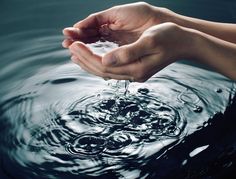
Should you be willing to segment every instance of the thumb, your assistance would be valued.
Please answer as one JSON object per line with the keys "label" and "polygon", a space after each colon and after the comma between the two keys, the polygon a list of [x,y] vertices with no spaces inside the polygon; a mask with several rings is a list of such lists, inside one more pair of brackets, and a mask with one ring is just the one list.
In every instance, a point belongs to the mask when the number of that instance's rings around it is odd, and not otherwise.
{"label": "thumb", "polygon": [[106,66],[119,66],[131,63],[146,55],[148,50],[146,46],[145,48],[145,44],[141,43],[139,40],[131,44],[122,46],[115,49],[104,55],[102,59],[102,64]]}

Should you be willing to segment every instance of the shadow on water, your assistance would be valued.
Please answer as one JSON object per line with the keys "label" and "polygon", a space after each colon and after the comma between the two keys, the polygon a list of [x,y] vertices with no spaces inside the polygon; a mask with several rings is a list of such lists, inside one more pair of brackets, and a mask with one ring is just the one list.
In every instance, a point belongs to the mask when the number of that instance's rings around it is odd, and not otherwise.
{"label": "shadow on water", "polygon": [[[187,178],[191,179],[196,178],[215,178],[219,179],[224,178],[235,178],[236,176],[235,172],[236,168],[236,145],[235,140],[236,134],[235,130],[236,124],[235,117],[236,119],[236,114],[235,110],[236,104],[235,98],[233,104],[229,107],[227,109],[224,114],[220,113],[216,114],[213,118],[209,119],[207,126],[201,130],[191,135],[186,137],[183,142],[182,142],[170,150],[157,161],[156,159],[150,161],[149,165],[145,166],[145,171],[154,171],[149,178]],[[161,171],[158,173],[154,172],[156,171]],[[201,150],[202,147],[205,150]],[[195,150],[199,148],[199,151]]]}
{"label": "shadow on water", "polygon": [[[62,38],[59,31],[68,23],[84,17],[89,13],[111,6],[115,2],[98,3],[90,0],[86,3],[74,1],[64,3],[53,0],[47,3],[41,2],[26,6],[27,1],[8,2],[2,1],[1,10],[5,8],[1,25],[4,25],[0,32],[0,39],[6,43],[0,47],[1,60],[0,81],[1,86],[0,93],[0,178],[26,179],[31,178],[71,178],[105,178],[218,178],[229,178],[234,175],[236,154],[235,149],[235,93],[236,88],[233,82],[217,73],[182,63],[174,63],[163,70],[145,83],[131,83],[123,81],[105,80],[93,76],[83,71],[77,66],[68,61],[69,53],[60,47]],[[161,5],[177,10],[181,10],[187,14],[194,8],[193,15],[200,5],[195,2],[183,4],[174,2],[160,1]],[[102,54],[114,48],[117,44],[99,41],[89,45],[95,53]],[[208,14],[209,19],[219,19],[219,12],[224,11],[213,6],[210,12],[208,6],[204,6],[200,15]],[[217,4],[232,10],[224,12],[225,21],[233,21],[235,17],[230,1],[225,2],[217,1]],[[82,8],[79,14],[75,14],[78,6],[88,8]],[[119,1],[115,3],[124,3],[128,1]],[[52,8],[55,12],[50,16]],[[93,8],[88,4],[94,4]],[[14,12],[15,16],[10,15]]]}

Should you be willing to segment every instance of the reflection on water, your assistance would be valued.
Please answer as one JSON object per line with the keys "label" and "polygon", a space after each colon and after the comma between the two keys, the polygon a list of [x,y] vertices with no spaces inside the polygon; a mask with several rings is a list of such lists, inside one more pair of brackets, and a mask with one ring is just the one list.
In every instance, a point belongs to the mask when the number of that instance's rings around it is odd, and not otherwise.
{"label": "reflection on water", "polygon": [[[68,52],[54,45],[61,40],[61,37],[54,36],[48,37],[43,35],[40,39],[30,37],[18,50],[13,53],[2,53],[3,58],[13,58],[17,54],[18,60],[7,62],[6,69],[1,71],[1,82],[5,87],[1,89],[1,99],[0,103],[1,119],[0,141],[2,145],[0,149],[1,155],[1,168],[6,174],[14,177],[19,175],[23,178],[41,178],[88,177],[133,178],[150,177],[155,170],[149,171],[141,168],[150,165],[155,158],[158,165],[158,159],[184,141],[187,136],[207,126],[208,120],[218,112],[223,112],[230,103],[234,92],[233,84],[221,75],[191,66],[176,63],[163,70],[145,84],[111,80],[106,81],[88,74],[75,65],[69,62],[63,62],[64,58],[68,59]],[[99,42],[89,45],[97,53],[101,54],[113,48],[115,44],[108,42]],[[193,157],[207,148],[192,149],[188,155]],[[10,38],[21,38],[26,34],[17,34]],[[15,176],[15,169],[21,171]],[[11,78],[11,83],[6,79]]]}

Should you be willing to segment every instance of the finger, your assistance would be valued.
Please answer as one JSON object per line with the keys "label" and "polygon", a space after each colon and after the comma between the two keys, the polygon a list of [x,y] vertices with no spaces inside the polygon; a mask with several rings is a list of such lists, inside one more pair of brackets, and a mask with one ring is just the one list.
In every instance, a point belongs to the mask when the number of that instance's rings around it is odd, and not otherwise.
{"label": "finger", "polygon": [[164,68],[165,67],[170,64],[169,60],[165,58],[163,54],[161,53],[158,54],[148,55],[141,58],[139,60],[129,64],[117,67],[113,67],[107,68],[107,73],[119,75],[129,76],[133,78],[133,81],[139,82],[143,82],[150,78],[152,76],[157,72]]}
{"label": "finger", "polygon": [[113,22],[114,21],[113,16],[113,15],[112,11],[108,9],[108,10],[103,11],[92,14],[88,16],[88,17],[81,21],[75,24],[74,23],[74,27],[84,29],[90,28],[92,29],[97,28],[104,24],[109,24]]}
{"label": "finger", "polygon": [[70,49],[74,56],[76,56],[78,60],[79,58],[79,64],[77,61],[77,64],[81,65],[82,68],[92,74],[99,76],[103,78],[107,78],[121,80],[133,80],[133,77],[128,75],[116,74],[106,72],[106,70],[104,70],[104,67],[101,62],[101,57],[97,55],[92,53],[92,51],[88,49],[85,45],[80,42],[75,42],[70,48]]}
{"label": "finger", "polygon": [[98,76],[102,76],[101,75],[99,71],[98,68],[91,63],[86,59],[85,58],[82,54],[81,51],[83,50],[79,49],[81,47],[77,45],[79,44],[78,43],[74,43],[70,48],[71,54],[72,52],[72,58],[71,56],[72,61],[80,66],[81,66],[81,68],[90,73]]}
{"label": "finger", "polygon": [[68,48],[74,41],[69,39],[65,39],[62,43],[62,45],[64,48]]}
{"label": "finger", "polygon": [[139,40],[135,42],[134,43],[122,46],[111,51],[105,55],[104,56],[102,60],[103,65],[108,66],[120,66],[131,63],[137,60],[143,56],[147,55],[149,50],[148,45],[142,42],[142,40]]}
{"label": "finger", "polygon": [[92,29],[81,29],[72,27],[68,27],[68,28],[63,29],[63,34],[68,38],[75,40],[81,40],[86,39],[92,37],[98,36],[99,34],[98,30]]}
{"label": "finger", "polygon": [[88,63],[90,63],[94,65],[95,67],[96,65],[100,67],[102,65],[101,62],[101,56],[94,54],[84,43],[80,42],[74,42],[69,48],[72,53],[79,58],[83,58],[82,57],[88,61]]}
{"label": "finger", "polygon": [[[132,72],[133,71],[136,69],[136,65],[132,64],[125,65],[117,67],[107,67],[102,64],[102,57],[99,56],[95,54],[82,43],[80,42],[74,42],[70,47],[71,54],[72,53],[80,59],[84,59],[84,62],[82,62],[93,71],[96,71],[98,76],[102,76],[106,73],[117,75],[131,76],[133,75]],[[99,75],[98,74],[99,72]]]}
{"label": "finger", "polygon": [[87,71],[87,72],[92,74],[98,76],[98,73],[97,72],[92,70],[88,67],[87,66],[87,65],[83,63],[81,59],[83,58],[80,59],[76,56],[73,55],[71,58],[71,59],[74,63],[78,65],[85,71]]}
{"label": "finger", "polygon": [[79,60],[77,56],[76,58],[76,56],[72,54],[71,59],[74,63],[77,63]]}
{"label": "finger", "polygon": [[124,75],[120,75],[108,73],[103,73],[96,69],[92,68],[90,67],[92,66],[88,66],[85,64],[87,64],[85,59],[83,58],[82,58],[75,63],[78,64],[81,68],[89,73],[103,78],[104,79],[108,80],[109,79],[124,80],[128,80],[133,81],[133,77],[131,76]]}
{"label": "finger", "polygon": [[102,72],[102,68],[101,57],[97,55],[93,54],[93,52],[87,47],[82,43],[80,42],[75,42],[70,46],[70,50],[72,54],[80,59],[80,63],[82,60],[85,67],[86,66],[89,72],[98,76],[104,77],[106,75],[104,74],[106,73]]}

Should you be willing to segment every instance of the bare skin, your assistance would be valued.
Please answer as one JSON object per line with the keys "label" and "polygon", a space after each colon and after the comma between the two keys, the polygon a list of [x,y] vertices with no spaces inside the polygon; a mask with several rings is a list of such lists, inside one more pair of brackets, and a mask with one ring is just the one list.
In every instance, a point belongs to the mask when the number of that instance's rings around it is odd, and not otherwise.
{"label": "bare skin", "polygon": [[[107,10],[93,14],[81,21],[77,23],[72,27],[64,29],[63,32],[66,37],[63,43],[64,48],[69,48],[72,55],[71,60],[79,65],[85,70],[93,74],[105,78],[120,79],[142,82],[146,81],[153,75],[168,65],[182,58],[188,59],[208,65],[231,79],[236,80],[236,25],[211,22],[188,17],[177,14],[167,9],[155,7],[145,3],[136,3],[120,6],[116,6]],[[101,37],[106,38],[110,40],[118,42],[121,46],[102,56],[93,53],[85,44],[89,39],[97,39]]]}

